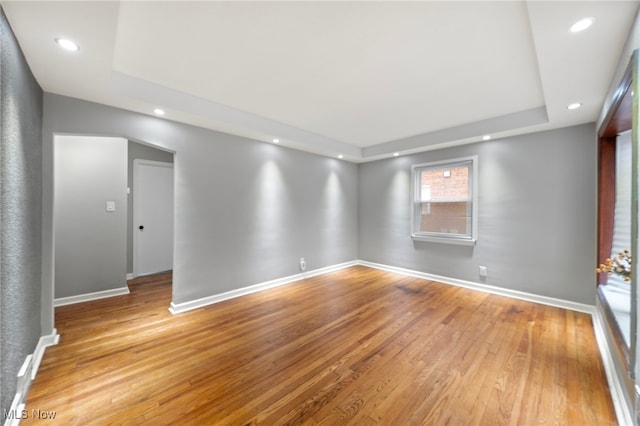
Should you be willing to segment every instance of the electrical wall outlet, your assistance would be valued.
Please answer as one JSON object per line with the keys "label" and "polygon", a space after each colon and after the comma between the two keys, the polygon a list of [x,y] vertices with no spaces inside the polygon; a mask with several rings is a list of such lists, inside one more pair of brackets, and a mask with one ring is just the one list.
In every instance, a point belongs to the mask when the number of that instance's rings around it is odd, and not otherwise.
{"label": "electrical wall outlet", "polygon": [[304,258],[305,257],[301,257],[299,263],[299,267],[301,271],[305,271],[306,269],[306,262]]}

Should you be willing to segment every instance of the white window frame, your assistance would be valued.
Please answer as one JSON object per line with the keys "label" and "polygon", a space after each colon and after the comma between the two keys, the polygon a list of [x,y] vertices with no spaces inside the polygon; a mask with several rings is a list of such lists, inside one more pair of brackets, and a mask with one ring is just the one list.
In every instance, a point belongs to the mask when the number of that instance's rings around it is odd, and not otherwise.
{"label": "white window frame", "polygon": [[[412,186],[411,209],[411,238],[416,241],[423,241],[472,246],[476,243],[478,236],[478,155],[433,162],[418,164],[412,166]],[[416,221],[420,221],[421,216],[418,212],[421,202],[420,196],[421,192],[421,172],[430,169],[443,169],[456,167],[471,162],[471,168],[469,176],[471,180],[471,233],[468,235],[461,235],[431,232],[420,232]]]}

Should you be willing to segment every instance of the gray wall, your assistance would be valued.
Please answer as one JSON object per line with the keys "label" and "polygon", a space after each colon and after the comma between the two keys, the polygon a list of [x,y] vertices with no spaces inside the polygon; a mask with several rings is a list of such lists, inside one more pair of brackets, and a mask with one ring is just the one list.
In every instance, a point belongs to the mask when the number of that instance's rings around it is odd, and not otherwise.
{"label": "gray wall", "polygon": [[[55,140],[55,297],[60,298],[126,287],[126,241],[127,207],[126,182],[127,170],[127,139],[115,138],[59,135]],[[115,202],[115,211],[106,212],[106,201]]]}
{"label": "gray wall", "polygon": [[2,410],[9,409],[16,390],[16,376],[27,355],[33,353],[41,334],[41,258],[42,178],[41,170],[42,158],[41,132],[42,118],[42,91],[33,76],[16,41],[3,12],[0,7],[0,239],[0,397]]}
{"label": "gray wall", "polygon": [[140,159],[163,162],[169,163],[173,163],[173,153],[161,150],[148,145],[129,141],[128,146],[128,159],[127,184],[130,191],[128,196],[127,227],[127,273],[133,273],[133,230],[134,226],[133,221],[133,198],[135,190],[133,180],[133,163],[135,159]]}
{"label": "gray wall", "polygon": [[52,187],[49,182],[53,174],[53,133],[118,136],[153,144],[175,153],[175,244],[173,301],[179,303],[298,273],[298,258],[305,256],[309,270],[357,259],[357,165],[341,161],[169,121],[161,118],[139,114],[57,95],[45,93],[43,134],[44,212],[43,232],[45,264],[45,290],[53,286],[53,278],[46,266],[52,255]]}
{"label": "gray wall", "polygon": [[[595,259],[596,141],[594,124],[587,125],[485,142],[363,164],[359,167],[359,259],[515,290],[587,304],[595,305],[595,291],[593,278]],[[413,242],[410,236],[410,206],[411,164],[475,155],[479,155],[479,235],[475,248],[426,242]],[[477,270],[480,265],[488,266],[488,277],[481,280]]]}

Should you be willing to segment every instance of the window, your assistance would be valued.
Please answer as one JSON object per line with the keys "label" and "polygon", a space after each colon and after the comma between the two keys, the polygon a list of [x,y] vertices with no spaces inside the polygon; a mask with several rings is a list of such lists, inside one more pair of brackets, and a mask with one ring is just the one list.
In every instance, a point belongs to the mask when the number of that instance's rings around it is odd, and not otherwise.
{"label": "window", "polygon": [[416,165],[412,167],[413,182],[412,231],[411,237],[415,240],[441,242],[455,244],[474,245],[477,238],[477,156],[469,157]]}
{"label": "window", "polygon": [[[631,228],[632,220],[631,216],[632,208],[632,155],[631,130],[617,135],[616,146],[615,187],[615,197],[611,257],[617,256],[621,252],[631,249]],[[629,290],[630,283],[625,281],[619,275],[611,274],[608,278],[607,284],[615,285]]]}

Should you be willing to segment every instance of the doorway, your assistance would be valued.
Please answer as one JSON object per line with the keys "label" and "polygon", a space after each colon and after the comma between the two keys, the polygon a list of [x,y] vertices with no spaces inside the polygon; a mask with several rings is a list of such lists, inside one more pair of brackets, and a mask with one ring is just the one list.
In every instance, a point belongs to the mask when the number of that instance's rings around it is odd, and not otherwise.
{"label": "doorway", "polygon": [[[127,281],[133,277],[133,197],[133,163],[137,158],[173,164],[175,153],[145,143],[118,137],[71,135],[54,135],[53,164],[53,232],[52,240],[54,272],[52,289],[53,305],[57,306],[125,294],[129,292]],[[173,245],[173,221],[171,221],[171,239],[168,243],[172,261]],[[174,206],[172,194],[169,209],[172,218]],[[163,270],[172,270],[174,265],[170,265]],[[174,178],[171,172],[171,184]]]}

